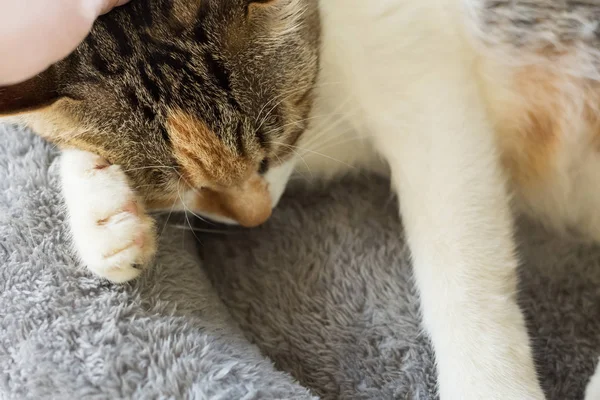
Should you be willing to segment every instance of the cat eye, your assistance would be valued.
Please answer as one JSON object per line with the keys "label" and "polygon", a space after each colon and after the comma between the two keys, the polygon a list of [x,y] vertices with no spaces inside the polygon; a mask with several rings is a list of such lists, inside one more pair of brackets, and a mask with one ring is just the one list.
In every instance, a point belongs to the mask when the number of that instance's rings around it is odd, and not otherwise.
{"label": "cat eye", "polygon": [[269,168],[269,160],[266,158],[261,161],[258,172],[260,175],[264,175],[268,170]]}

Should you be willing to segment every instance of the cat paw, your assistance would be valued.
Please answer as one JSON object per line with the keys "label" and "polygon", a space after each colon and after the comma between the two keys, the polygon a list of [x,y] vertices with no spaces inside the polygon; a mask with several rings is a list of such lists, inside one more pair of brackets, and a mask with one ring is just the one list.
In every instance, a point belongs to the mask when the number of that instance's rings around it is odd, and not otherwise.
{"label": "cat paw", "polygon": [[74,247],[83,263],[95,274],[116,283],[121,283],[137,278],[156,253],[156,237],[154,221],[146,213],[136,196],[120,166],[110,164],[102,158],[92,153],[76,150],[66,150],[63,154],[61,170],[62,184],[71,230]]}

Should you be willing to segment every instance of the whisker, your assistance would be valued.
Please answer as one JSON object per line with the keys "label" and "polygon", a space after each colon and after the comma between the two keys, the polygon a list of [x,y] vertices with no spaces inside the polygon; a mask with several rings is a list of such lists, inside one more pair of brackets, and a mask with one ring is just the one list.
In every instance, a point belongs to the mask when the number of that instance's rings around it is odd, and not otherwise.
{"label": "whisker", "polygon": [[300,119],[296,121],[279,126],[278,127],[265,132],[265,135],[269,135],[281,129],[283,129],[289,126],[298,125],[302,123],[310,121],[321,118],[329,117],[332,115],[328,113],[328,114],[319,115],[306,118]]}
{"label": "whisker", "polygon": [[[318,148],[322,149],[326,149],[343,144],[349,143],[355,141],[360,141],[369,138],[374,137],[374,135],[358,135],[345,139],[346,140],[335,141],[336,138],[328,138],[331,140],[327,140],[323,142],[318,145]],[[338,136],[342,136],[344,135],[340,135]]]}
{"label": "whisker", "polygon": [[327,155],[313,150],[298,147],[298,146],[291,145],[279,142],[272,142],[272,143],[284,146],[286,146],[292,149],[297,149],[302,150],[309,153],[324,157],[333,161],[338,162],[352,169],[355,169],[356,167],[343,161]]}
{"label": "whisker", "polygon": [[137,185],[131,188],[136,191],[138,190],[138,189],[150,187],[154,187],[159,185],[159,183],[148,183],[150,184]]}
{"label": "whisker", "polygon": [[322,138],[327,135],[328,136],[330,132],[338,126],[343,122],[345,117],[349,115],[353,110],[353,108],[346,109],[344,113],[340,112],[349,103],[349,99],[347,99],[339,104],[339,105],[331,114],[332,117],[339,117],[337,118],[332,118],[324,122],[328,125],[326,125],[313,127],[313,131],[319,132],[314,136],[310,138],[304,143],[305,147],[311,147],[316,142]]}
{"label": "whisker", "polygon": [[318,149],[322,148],[323,144],[337,139],[346,135],[349,131],[348,129],[340,130],[336,132],[332,136],[331,131],[335,130],[337,125],[332,124],[329,129],[324,131],[320,134],[308,139],[309,140],[304,141],[300,139],[299,143],[303,148],[308,149]]}
{"label": "whisker", "polygon": [[[299,89],[295,89],[291,91],[285,92],[268,100],[261,108],[255,120],[255,122],[259,122],[258,121],[261,117],[263,112],[266,108],[267,107],[274,102],[278,101],[282,98],[289,97],[290,94],[294,94],[295,93],[299,90],[301,90],[305,87]],[[306,87],[305,86],[306,90],[308,90],[308,87]]]}
{"label": "whisker", "polygon": [[147,166],[141,167],[131,168],[122,171],[126,173],[134,171],[152,169],[166,169],[173,170],[177,171],[177,168],[174,166],[157,165],[153,165],[151,166]]}
{"label": "whisker", "polygon": [[[177,189],[178,195],[182,204],[184,208],[184,215],[187,222],[190,228],[192,229],[191,223],[190,224],[189,218],[187,212],[188,208],[184,201],[182,195],[181,197],[181,193],[179,185],[178,185]],[[192,233],[198,242],[200,242],[200,240],[197,236],[195,232],[192,230]]]}
{"label": "whisker", "polygon": [[[314,177],[311,169],[309,165],[306,161],[302,154],[301,154],[295,149],[290,146],[291,145],[283,144],[287,147],[291,149],[294,153],[296,155],[300,158],[306,167],[310,175],[310,178],[313,179]],[[271,141],[268,143],[277,144],[282,144],[279,142]],[[281,158],[277,156],[278,160],[281,162]]]}
{"label": "whisker", "polygon": [[[159,239],[163,235],[165,231],[171,216],[175,208],[176,202],[174,201],[170,210],[169,213],[166,218],[165,223],[159,235],[158,234]],[[178,184],[179,186],[179,182],[178,180]]]}
{"label": "whisker", "polygon": [[[178,194],[181,202],[184,208],[184,212],[187,219],[187,214],[188,212],[194,216],[195,217],[204,222],[209,224],[216,225],[214,222],[199,215],[192,211],[185,203],[185,202],[182,197],[178,185]],[[198,194],[199,193],[196,189],[192,188],[193,191]]]}
{"label": "whisker", "polygon": [[256,131],[260,131],[260,130],[267,120],[272,114],[275,109],[282,103],[291,97],[295,94],[302,91],[303,90],[307,90],[310,88],[308,87],[304,87],[292,91],[287,93],[278,100],[273,106],[265,115],[263,119],[261,121],[256,129]]}
{"label": "whisker", "polygon": [[[298,91],[310,89],[311,85],[307,85],[300,88],[295,89],[291,91],[285,92],[279,95],[274,97],[265,103],[259,111],[259,112],[255,120],[256,123],[261,117],[262,113],[269,105],[275,101],[279,101],[282,97],[287,97],[291,94],[297,93]],[[316,84],[311,86],[313,87],[311,88],[317,88],[325,86],[327,84]],[[331,82],[331,84],[337,83],[335,82]],[[337,82],[338,85],[341,82]]]}
{"label": "whisker", "polygon": [[[340,84],[340,82],[327,82],[318,84],[310,85],[306,85],[284,93],[271,99],[265,103],[259,112],[255,120],[255,123],[261,120],[256,130],[260,130],[264,124],[275,108],[288,98],[299,92],[308,90],[312,88],[315,89],[330,85],[336,84]],[[278,102],[265,114],[261,121],[262,114],[266,108],[274,102]]]}
{"label": "whisker", "polygon": [[222,230],[212,229],[198,228],[194,228],[190,226],[182,225],[168,225],[171,227],[183,230],[196,232],[205,233],[231,234],[236,232],[233,231]]}

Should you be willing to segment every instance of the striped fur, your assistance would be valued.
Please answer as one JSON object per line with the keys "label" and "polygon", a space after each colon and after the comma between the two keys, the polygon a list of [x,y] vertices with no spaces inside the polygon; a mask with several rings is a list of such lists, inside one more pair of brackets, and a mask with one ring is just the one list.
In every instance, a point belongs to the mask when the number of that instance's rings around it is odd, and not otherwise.
{"label": "striped fur", "polygon": [[[305,128],[318,67],[319,24],[316,0],[289,0],[252,2],[244,0],[145,0],[133,2],[110,13],[98,20],[89,36],[69,58],[57,64],[36,79],[16,87],[0,89],[0,111],[36,110],[22,117],[35,131],[64,147],[75,147],[96,153],[113,163],[122,165],[141,194],[149,203],[164,204],[178,195],[176,188],[215,186],[216,181],[190,182],[180,177],[197,175],[188,153],[183,153],[172,145],[183,138],[172,137],[182,132],[170,128],[175,113],[187,121],[194,120],[221,149],[211,154],[203,153],[203,163],[213,170],[211,175],[235,175],[234,166],[240,163],[250,165],[255,172],[265,173],[269,167],[283,163],[290,153],[290,146]],[[225,165],[217,156],[229,152],[238,160]],[[35,89],[51,87],[39,92],[52,94],[39,99]],[[16,103],[25,93],[30,93],[26,104]]]}

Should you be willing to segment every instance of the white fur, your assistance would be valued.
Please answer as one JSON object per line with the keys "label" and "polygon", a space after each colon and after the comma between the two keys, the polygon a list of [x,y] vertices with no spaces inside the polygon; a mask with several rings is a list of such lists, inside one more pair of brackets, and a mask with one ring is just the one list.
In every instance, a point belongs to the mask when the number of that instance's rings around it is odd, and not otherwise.
{"label": "white fur", "polygon": [[122,170],[117,166],[110,166],[102,159],[94,154],[77,150],[64,150],[62,157],[62,166],[61,171],[63,191],[75,249],[84,264],[93,272],[99,276],[118,283],[130,280],[138,276],[141,270],[154,254],[156,245],[153,220],[147,216],[135,196]]}
{"label": "white fur", "polygon": [[[356,0],[325,0],[320,3],[324,26],[322,73],[316,114],[340,113],[332,128],[326,123],[318,124],[303,139],[305,167],[301,162],[298,167],[313,174],[332,175],[332,168],[342,172],[347,164],[381,168],[375,149],[387,160],[395,189],[399,192],[402,215],[413,256],[416,281],[421,293],[424,324],[432,340],[437,358],[441,400],[543,399],[544,395],[538,383],[523,317],[516,301],[516,267],[509,202],[494,142],[494,136],[474,74],[475,55],[461,35],[458,2],[449,0],[381,0],[375,3]],[[320,141],[319,129],[341,132],[328,148],[308,146]]]}
{"label": "white fur", "polygon": [[585,393],[585,400],[600,400],[600,365],[595,373],[591,378]]}
{"label": "white fur", "polygon": [[265,175],[265,179],[269,185],[269,190],[271,197],[271,201],[272,207],[276,207],[287,185],[288,180],[293,172],[297,160],[293,158],[275,167],[270,169]]}

